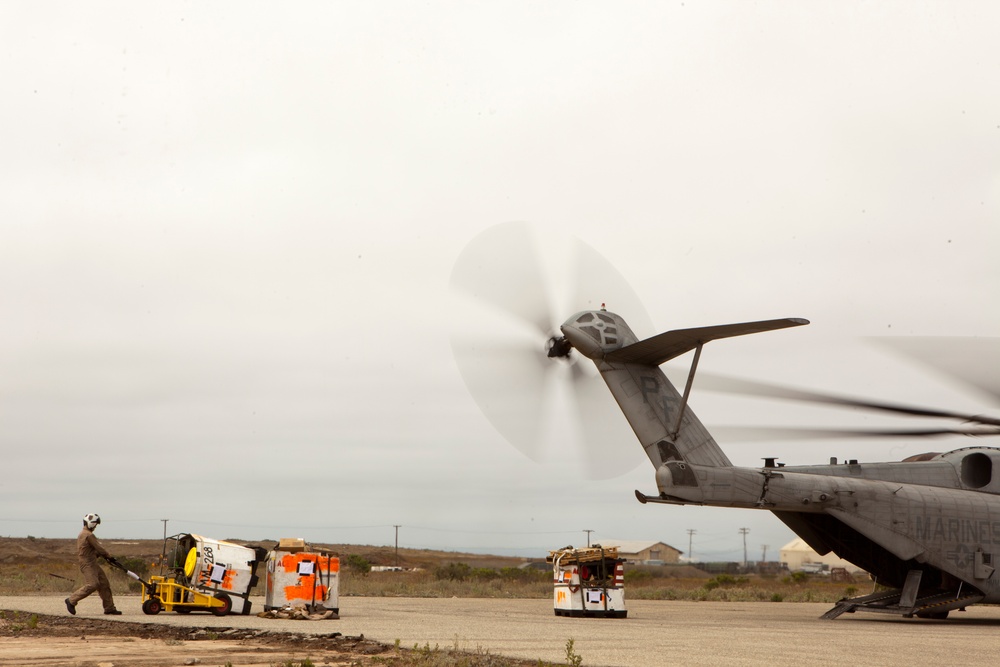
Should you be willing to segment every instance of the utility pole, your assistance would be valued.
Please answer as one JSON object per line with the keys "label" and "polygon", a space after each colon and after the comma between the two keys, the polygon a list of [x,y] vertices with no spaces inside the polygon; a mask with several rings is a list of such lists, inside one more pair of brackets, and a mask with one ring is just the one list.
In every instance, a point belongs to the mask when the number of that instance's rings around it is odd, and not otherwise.
{"label": "utility pole", "polygon": [[591,529],[583,529],[583,532],[587,533],[587,547],[589,548],[591,544],[590,539],[590,534],[595,531]]}
{"label": "utility pole", "polygon": [[746,571],[748,561],[747,554],[747,548],[746,537],[750,530],[749,528],[740,528],[739,531],[743,538],[743,567]]}
{"label": "utility pole", "polygon": [[398,544],[398,530],[402,525],[394,525],[395,533],[395,566],[399,568]]}
{"label": "utility pole", "polygon": [[769,545],[762,545],[762,562],[766,562],[767,560],[766,556]]}
{"label": "utility pole", "polygon": [[167,529],[167,525],[168,519],[162,519],[163,525],[163,543],[160,561],[161,575],[163,571],[162,569],[165,565],[166,561],[166,547]]}
{"label": "utility pole", "polygon": [[693,535],[697,533],[695,529],[686,529],[689,536],[689,545],[688,558],[688,562],[693,562],[693,549],[692,545],[693,539]]}

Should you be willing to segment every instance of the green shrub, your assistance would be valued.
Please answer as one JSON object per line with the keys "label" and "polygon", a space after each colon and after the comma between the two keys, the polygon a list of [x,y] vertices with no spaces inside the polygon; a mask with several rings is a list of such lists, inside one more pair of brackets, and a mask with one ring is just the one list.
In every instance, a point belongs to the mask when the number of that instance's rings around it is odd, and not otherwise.
{"label": "green shrub", "polygon": [[720,574],[704,583],[704,588],[710,591],[721,587],[725,587],[729,588],[746,584],[749,580],[748,578],[743,576],[737,577],[727,574]]}
{"label": "green shrub", "polygon": [[145,559],[138,557],[124,557],[118,559],[119,563],[127,570],[136,574],[145,579],[150,570],[149,564]]}
{"label": "green shrub", "polygon": [[364,557],[357,554],[351,554],[347,556],[345,564],[348,569],[356,573],[367,575],[371,570],[372,565],[370,561]]}
{"label": "green shrub", "polygon": [[627,585],[631,583],[633,584],[637,584],[642,582],[652,580],[653,575],[650,571],[630,569],[624,572],[624,581]]}
{"label": "green shrub", "polygon": [[566,664],[573,667],[579,667],[582,663],[582,657],[574,651],[575,640],[571,638],[567,641],[565,649],[566,653]]}
{"label": "green shrub", "polygon": [[449,563],[435,569],[435,577],[440,580],[461,581],[466,581],[471,577],[473,570],[469,565],[462,563]]}
{"label": "green shrub", "polygon": [[499,578],[505,581],[520,582],[528,583],[539,581],[551,581],[552,575],[550,571],[537,570],[528,568],[510,567],[505,567],[496,572]]}
{"label": "green shrub", "polygon": [[497,570],[490,568],[479,567],[477,568],[471,568],[468,574],[468,578],[477,581],[490,581],[497,578]]}

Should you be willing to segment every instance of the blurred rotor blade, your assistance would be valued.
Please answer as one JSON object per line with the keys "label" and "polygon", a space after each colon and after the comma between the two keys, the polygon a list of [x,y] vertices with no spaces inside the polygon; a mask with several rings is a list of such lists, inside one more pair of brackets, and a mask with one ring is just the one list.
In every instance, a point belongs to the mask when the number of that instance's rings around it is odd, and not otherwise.
{"label": "blurred rotor blade", "polygon": [[[601,377],[595,372],[589,374],[581,369],[585,366],[593,368],[590,361],[576,354],[570,398],[574,419],[579,428],[576,445],[584,472],[588,479],[610,479],[634,470],[646,460],[632,430]],[[653,334],[653,325],[643,304],[626,279],[605,256],[579,239],[573,239],[572,256],[572,291],[563,320],[582,310],[595,310],[604,307],[622,316],[639,339]]]}
{"label": "blurred rotor blade", "polygon": [[[627,423],[596,371],[590,372],[591,362],[578,354],[549,359],[544,352],[553,345],[552,335],[559,336],[558,325],[580,310],[597,309],[604,303],[631,322],[640,337],[653,331],[648,315],[624,277],[599,252],[560,229],[550,231],[523,222],[497,224],[476,236],[459,255],[449,280],[452,288],[509,316],[490,323],[472,307],[457,322],[451,341],[456,362],[471,395],[490,422],[513,446],[535,461],[552,462],[593,479],[614,477],[632,469],[644,456]],[[475,328],[492,338],[489,342],[470,333]],[[538,250],[544,251],[545,263],[540,264]],[[555,315],[550,304],[558,304],[560,311]],[[512,344],[525,338],[525,344]]]}
{"label": "blurred rotor blade", "polygon": [[527,223],[509,222],[493,226],[473,238],[458,257],[452,271],[450,285],[475,299],[489,304],[528,323],[547,337],[555,324],[533,237]]}
{"label": "blurred rotor blade", "polygon": [[[574,378],[572,398],[576,421],[579,426],[579,449],[585,472],[589,479],[608,479],[628,473],[647,460],[631,428],[600,375],[595,372]],[[622,316],[639,339],[653,334],[653,325],[644,305],[627,280],[608,259],[595,249],[579,239],[574,239],[572,262],[572,293],[564,319],[579,311],[606,308]],[[577,361],[593,370],[590,361],[578,354]]]}
{"label": "blurred rotor blade", "polygon": [[984,337],[877,337],[869,339],[881,346],[931,368],[936,371],[986,394],[994,404],[1000,404],[1000,338]]}
{"label": "blurred rotor blade", "polygon": [[643,304],[624,276],[602,255],[593,248],[576,238],[574,247],[573,286],[574,292],[568,305],[571,312],[565,313],[560,323],[577,312],[585,310],[596,310],[606,305],[607,309],[623,317],[640,340],[655,333],[652,322]]}
{"label": "blurred rotor blade", "polygon": [[712,427],[711,432],[721,440],[749,442],[772,441],[864,438],[862,439],[936,437],[962,435],[975,437],[982,436],[1000,436],[1000,429],[951,429],[947,428],[931,429],[838,429],[778,427],[735,426],[733,427]]}
{"label": "blurred rotor blade", "polygon": [[1000,426],[1000,420],[990,417],[929,408],[874,401],[831,394],[763,382],[742,379],[709,373],[699,373],[695,381],[695,386],[701,389],[726,393],[730,393],[858,408],[915,416],[946,418],[993,426]]}
{"label": "blurred rotor blade", "polygon": [[584,473],[588,479],[597,480],[617,477],[633,470],[646,460],[630,426],[614,400],[602,378],[596,375],[591,377],[581,377],[572,384],[572,401],[575,414],[575,422],[578,426],[578,440],[575,444]]}
{"label": "blurred rotor blade", "polygon": [[553,362],[545,358],[544,351],[522,344],[453,337],[452,346],[454,357],[467,388],[482,412],[501,435],[517,449],[533,460],[540,461],[542,457],[548,398],[547,391],[547,377]]}

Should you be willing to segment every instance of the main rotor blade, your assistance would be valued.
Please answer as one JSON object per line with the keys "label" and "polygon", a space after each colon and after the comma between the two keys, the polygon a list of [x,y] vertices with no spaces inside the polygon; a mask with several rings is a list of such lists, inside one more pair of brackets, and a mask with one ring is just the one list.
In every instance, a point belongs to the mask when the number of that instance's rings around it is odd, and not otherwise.
{"label": "main rotor blade", "polygon": [[695,381],[696,388],[726,393],[732,393],[847,407],[852,407],[913,416],[945,418],[992,426],[1000,426],[1000,419],[979,415],[973,415],[950,411],[854,398],[785,386],[700,372]]}
{"label": "main rotor blade", "polygon": [[1000,338],[988,337],[876,337],[869,340],[929,367],[938,372],[972,387],[988,395],[994,403],[1000,404]]}
{"label": "main rotor blade", "polygon": [[1000,436],[1000,429],[951,429],[947,428],[925,429],[839,429],[780,427],[733,426],[735,427],[711,427],[711,432],[722,440],[750,442],[782,440],[848,439],[853,438],[865,439],[938,437],[959,435],[972,437],[987,436]]}

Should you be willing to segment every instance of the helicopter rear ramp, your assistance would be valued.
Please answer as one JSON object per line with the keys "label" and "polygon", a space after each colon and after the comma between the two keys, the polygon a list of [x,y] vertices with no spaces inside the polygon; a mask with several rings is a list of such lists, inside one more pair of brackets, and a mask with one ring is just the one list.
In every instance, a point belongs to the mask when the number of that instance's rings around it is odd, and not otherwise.
{"label": "helicopter rear ramp", "polygon": [[933,590],[929,591],[918,591],[922,572],[914,570],[909,572],[903,589],[894,589],[878,592],[865,596],[840,600],[835,606],[819,618],[826,620],[833,620],[845,613],[860,611],[901,615],[908,618],[915,616],[922,618],[943,619],[953,610],[963,610],[968,606],[980,602],[985,596],[979,591],[969,586],[964,592],[961,587],[956,591]]}

